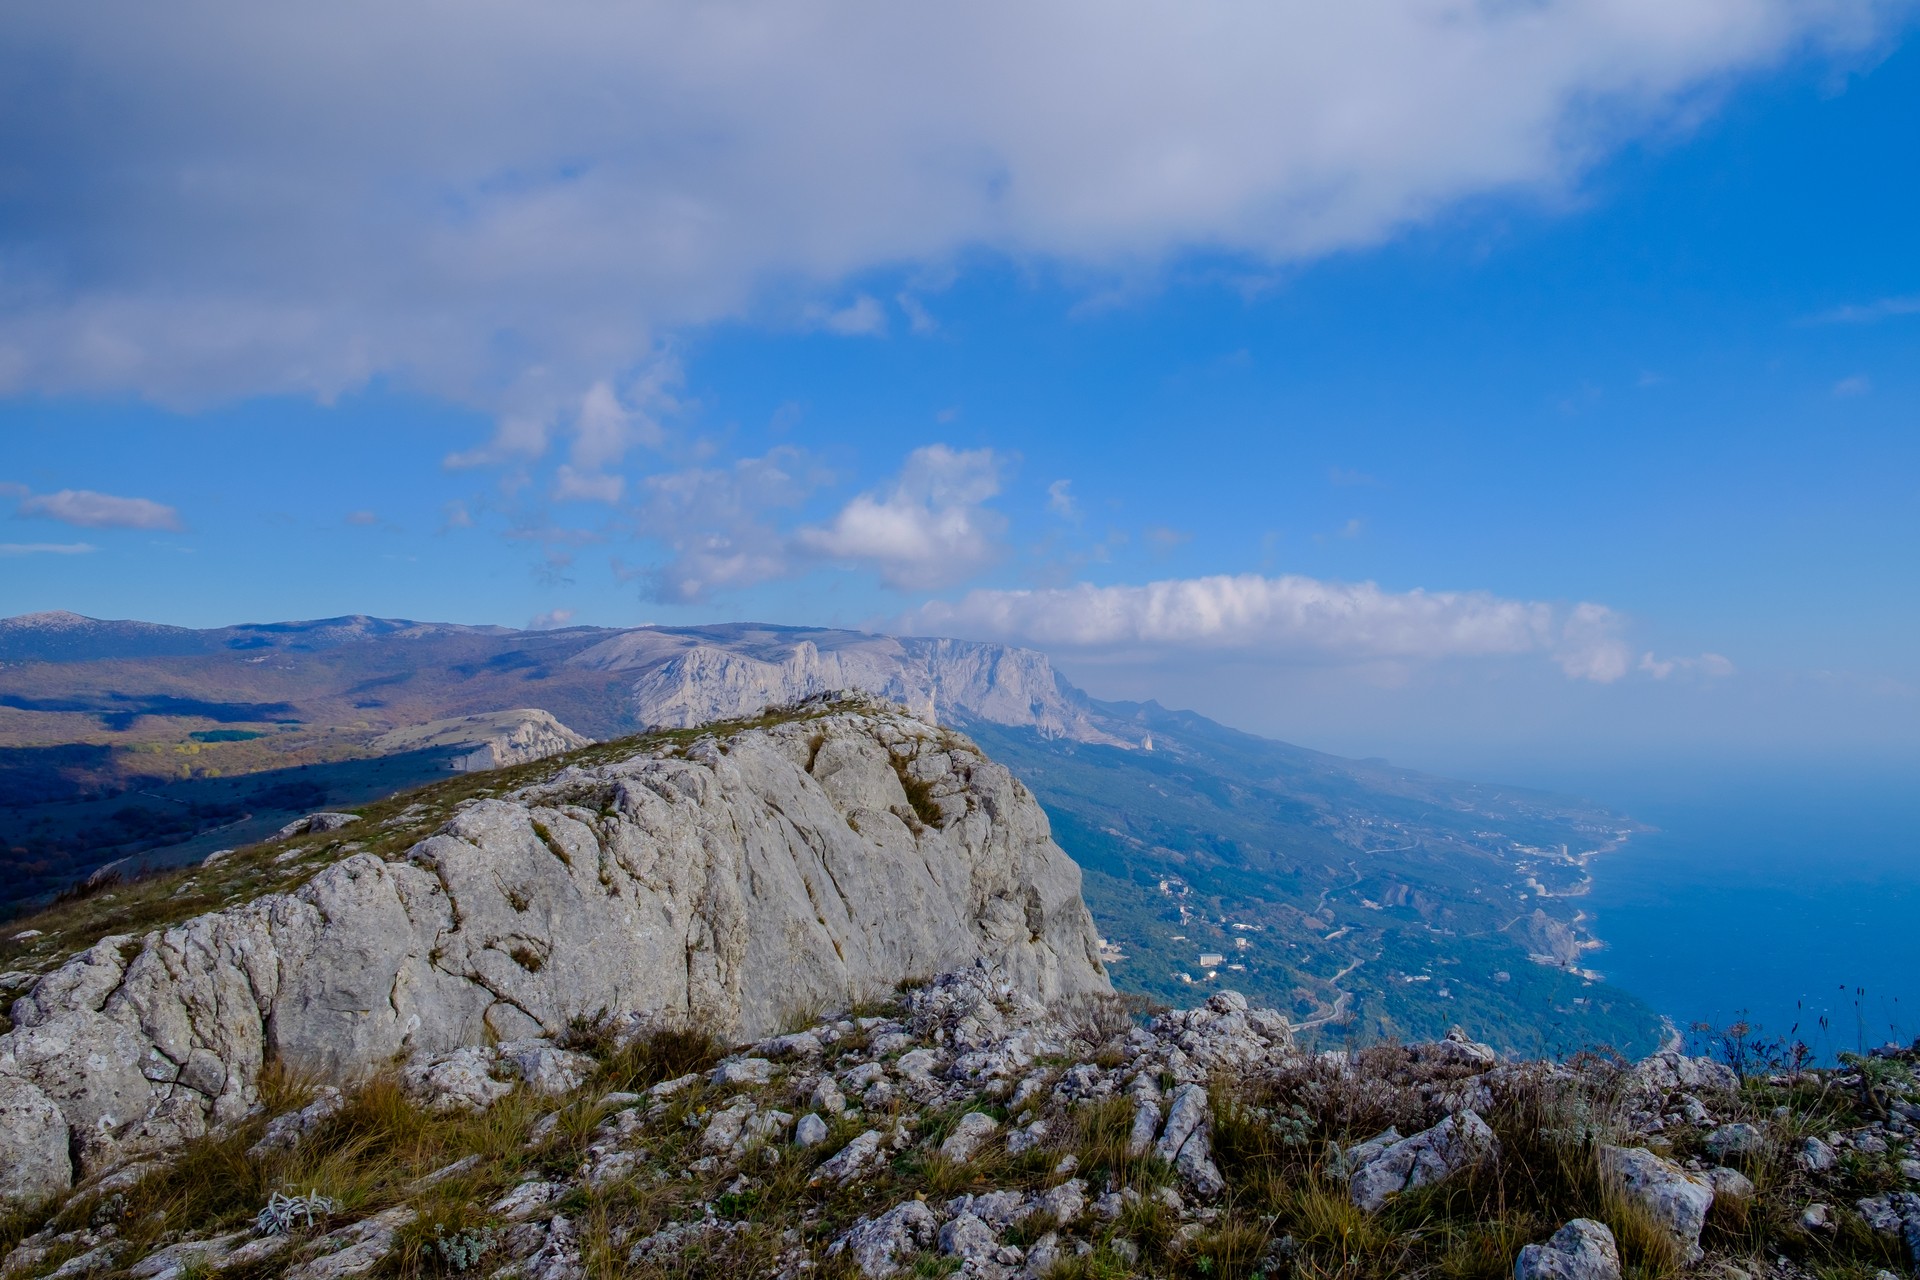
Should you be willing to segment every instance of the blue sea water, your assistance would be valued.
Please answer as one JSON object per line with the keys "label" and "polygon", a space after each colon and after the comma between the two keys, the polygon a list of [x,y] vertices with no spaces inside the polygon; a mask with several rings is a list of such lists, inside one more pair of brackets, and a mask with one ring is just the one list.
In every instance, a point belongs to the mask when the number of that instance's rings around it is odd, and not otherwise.
{"label": "blue sea water", "polygon": [[1610,981],[1640,996],[1681,1026],[1749,1019],[1767,1036],[1802,1040],[1828,1062],[1835,1053],[1920,1037],[1920,779],[1910,772],[1767,769],[1687,779],[1672,777],[1583,788],[1591,796],[1659,829],[1594,862],[1588,909],[1595,917],[1592,927],[1606,945],[1589,960]]}

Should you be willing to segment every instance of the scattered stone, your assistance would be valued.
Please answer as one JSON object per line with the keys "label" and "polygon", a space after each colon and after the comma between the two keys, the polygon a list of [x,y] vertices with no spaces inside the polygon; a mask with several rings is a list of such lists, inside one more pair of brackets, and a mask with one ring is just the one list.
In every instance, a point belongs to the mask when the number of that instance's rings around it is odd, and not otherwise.
{"label": "scattered stone", "polygon": [[832,1077],[828,1075],[823,1075],[812,1091],[809,1100],[814,1107],[834,1115],[844,1114],[847,1106],[844,1096]]}
{"label": "scattered stone", "polygon": [[1521,1249],[1514,1271],[1515,1280],[1621,1280],[1622,1270],[1615,1239],[1608,1226],[1594,1220],[1581,1218],[1568,1222],[1545,1244],[1530,1244]]}
{"label": "scattered stone", "polygon": [[1795,1157],[1796,1163],[1801,1167],[1811,1172],[1825,1172],[1831,1170],[1837,1162],[1837,1156],[1832,1147],[1818,1137],[1810,1136],[1803,1140]]}
{"label": "scattered stone", "polygon": [[1807,1206],[1798,1217],[1798,1224],[1802,1230],[1812,1233],[1826,1233],[1832,1231],[1835,1227],[1828,1204],[1816,1202]]}
{"label": "scattered stone", "polygon": [[1724,1200],[1735,1203],[1745,1203],[1751,1201],[1756,1192],[1755,1184],[1742,1173],[1732,1168],[1722,1166],[1707,1170],[1706,1176],[1710,1183],[1716,1201]]}
{"label": "scattered stone", "polygon": [[857,1136],[836,1154],[820,1165],[815,1173],[814,1181],[832,1181],[845,1185],[855,1181],[880,1159],[882,1136],[877,1130],[868,1130]]}
{"label": "scattered stone", "polygon": [[512,1091],[511,1084],[493,1078],[494,1056],[491,1050],[477,1046],[465,1046],[446,1053],[414,1058],[403,1070],[401,1078],[404,1089],[430,1111],[440,1113],[463,1110],[481,1113]]}
{"label": "scattered stone", "polygon": [[1494,1157],[1499,1149],[1498,1139],[1477,1113],[1466,1111],[1448,1117],[1430,1129],[1379,1148],[1352,1173],[1349,1196],[1356,1206],[1370,1213],[1379,1209],[1389,1197],[1402,1191],[1438,1182],[1465,1168]]}
{"label": "scattered stone", "polygon": [[776,1068],[772,1061],[764,1058],[738,1058],[723,1062],[710,1073],[709,1080],[714,1085],[744,1087],[765,1085],[771,1082]]}
{"label": "scattered stone", "polygon": [[861,1217],[849,1231],[833,1242],[829,1249],[830,1257],[846,1252],[868,1280],[883,1280],[897,1273],[906,1255],[932,1247],[939,1235],[939,1227],[933,1212],[921,1200],[906,1200],[874,1219]]}
{"label": "scattered stone", "polygon": [[1748,1123],[1731,1123],[1716,1128],[1703,1139],[1703,1146],[1717,1159],[1724,1161],[1731,1157],[1744,1157],[1754,1155],[1764,1149],[1766,1142],[1765,1133],[1757,1127]]}
{"label": "scattered stone", "polygon": [[974,1111],[962,1116],[953,1130],[940,1147],[940,1155],[959,1164],[968,1162],[999,1128],[998,1122],[986,1113]]}
{"label": "scattered stone", "polygon": [[277,1152],[290,1151],[308,1134],[340,1111],[345,1106],[345,1099],[340,1090],[329,1085],[316,1090],[314,1099],[298,1110],[275,1117],[267,1126],[261,1139],[248,1149],[249,1158],[258,1160]]}
{"label": "scattered stone", "polygon": [[825,1141],[829,1135],[829,1127],[818,1114],[809,1113],[801,1117],[795,1128],[795,1144],[803,1149],[811,1148]]}
{"label": "scattered stone", "polygon": [[578,1090],[591,1076],[596,1066],[594,1059],[583,1053],[558,1048],[543,1040],[523,1040],[500,1044],[496,1056],[536,1093],[546,1096],[557,1096]]}
{"label": "scattered stone", "polygon": [[534,1180],[522,1183],[490,1206],[490,1212],[512,1221],[528,1218],[565,1195],[568,1189],[567,1184],[553,1181]]}

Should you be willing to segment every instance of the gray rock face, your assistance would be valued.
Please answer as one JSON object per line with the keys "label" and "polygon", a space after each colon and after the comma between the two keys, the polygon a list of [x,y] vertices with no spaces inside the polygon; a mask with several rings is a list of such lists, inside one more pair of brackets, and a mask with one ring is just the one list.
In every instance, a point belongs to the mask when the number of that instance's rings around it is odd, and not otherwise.
{"label": "gray rock face", "polygon": [[1590,1219],[1574,1219],[1561,1228],[1545,1245],[1527,1245],[1516,1260],[1515,1280],[1620,1280],[1622,1272],[1615,1240],[1608,1226]]}
{"label": "gray rock face", "polygon": [[88,1171],[138,1150],[169,1146],[248,1111],[267,1056],[320,1076],[350,1078],[398,1057],[446,1054],[462,1046],[558,1036],[575,1016],[650,1011],[698,1017],[739,1040],[769,1035],[792,1009],[846,1005],[915,977],[984,962],[1039,1000],[1109,989],[1074,864],[1051,842],[1046,816],[1027,790],[965,740],[893,711],[845,706],[833,713],[564,773],[547,785],[471,805],[392,863],[366,852],[329,866],[296,892],[264,896],[141,938],[109,937],[36,983],[13,1007],[15,1029],[0,1038],[0,1104],[24,1119],[0,1128],[0,1167],[22,1170],[8,1196],[57,1187],[62,1175],[48,1135],[64,1124]]}
{"label": "gray rock face", "polygon": [[976,721],[1033,727],[1048,735],[1133,747],[1094,726],[1076,694],[1037,651],[976,642],[824,632],[800,640],[781,630],[735,629],[707,644],[686,633],[643,629],[621,633],[570,657],[567,665],[633,674],[634,713],[643,723],[681,728],[756,715],[767,707],[792,704],[822,693],[846,689],[859,690],[903,704],[926,722]]}

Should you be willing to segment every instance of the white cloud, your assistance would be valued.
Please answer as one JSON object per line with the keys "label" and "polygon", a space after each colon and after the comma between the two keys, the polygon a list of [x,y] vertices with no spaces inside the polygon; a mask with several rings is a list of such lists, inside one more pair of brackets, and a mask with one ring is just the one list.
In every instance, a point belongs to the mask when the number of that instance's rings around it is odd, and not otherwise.
{"label": "white cloud", "polygon": [[1707,651],[1695,657],[1672,657],[1658,660],[1652,652],[1645,652],[1638,663],[1636,668],[1656,680],[1666,680],[1677,674],[1716,679],[1733,675],[1736,669],[1733,663],[1723,655]]}
{"label": "white cloud", "polygon": [[1844,305],[1812,317],[1811,324],[1872,324],[1888,319],[1920,314],[1920,294],[1879,299],[1869,303]]}
{"label": "white cloud", "polygon": [[1864,395],[1870,392],[1872,388],[1871,380],[1863,375],[1854,375],[1839,380],[1833,385],[1832,392],[1836,397],[1852,397]]}
{"label": "white cloud", "polygon": [[536,615],[528,621],[526,629],[535,631],[561,628],[567,626],[575,615],[572,609],[557,608]]}
{"label": "white cloud", "polygon": [[883,336],[887,330],[887,317],[882,305],[870,295],[862,294],[844,308],[832,309],[812,305],[804,311],[803,318],[808,328],[820,329],[841,336]]}
{"label": "white cloud", "polygon": [[818,557],[875,569],[885,584],[900,589],[931,589],[964,581],[1001,557],[1005,519],[982,505],[999,492],[1002,461],[991,449],[963,451],[936,444],[916,449],[908,457],[897,480],[886,490],[861,494],[848,503],[827,525],[802,529],[794,537],[795,547]]}
{"label": "white cloud", "polygon": [[569,464],[561,464],[556,470],[552,496],[555,501],[589,501],[610,504],[617,503],[625,490],[625,478],[619,475],[593,472],[582,473]]}
{"label": "white cloud", "polygon": [[360,509],[349,513],[344,519],[347,524],[359,527],[370,527],[378,525],[380,521],[377,513],[369,509]]}
{"label": "white cloud", "polygon": [[[1091,268],[1091,278],[1148,279],[1168,255],[1199,246],[1274,264],[1371,243],[1477,195],[1563,196],[1609,150],[1640,133],[1699,118],[1715,91],[1794,55],[1853,56],[1912,12],[1908,0],[1358,0],[1314,7],[1227,0],[873,5],[842,0],[488,5],[447,14],[418,0],[302,5],[99,3],[20,7],[0,48],[0,151],[13,167],[0,253],[0,394],[133,393],[184,406],[268,392],[330,397],[379,379],[487,409],[501,424],[493,442],[449,461],[511,461],[544,451],[589,388],[629,376],[677,328],[756,314],[768,296],[831,297],[864,271],[939,268],[979,249]],[[885,312],[868,298],[837,322],[866,333]]]}
{"label": "white cloud", "polygon": [[908,319],[910,329],[913,334],[924,336],[937,332],[940,324],[921,301],[911,293],[902,292],[896,295],[896,302]]}
{"label": "white cloud", "polygon": [[1048,485],[1048,509],[1056,515],[1069,520],[1076,520],[1079,516],[1079,506],[1071,491],[1071,481],[1066,479],[1058,479]]}
{"label": "white cloud", "polygon": [[28,517],[42,517],[81,527],[162,530],[180,530],[182,526],[177,509],[148,499],[119,497],[86,490],[64,489],[54,493],[24,496],[18,505],[17,515]]}
{"label": "white cloud", "polygon": [[41,543],[0,543],[0,556],[18,556],[42,554],[71,555],[92,553],[98,549],[94,545],[82,542],[63,544]]}
{"label": "white cloud", "polygon": [[1386,591],[1372,583],[1338,583],[1291,575],[1272,578],[1248,573],[1102,587],[1085,584],[1050,590],[975,590],[954,603],[930,602],[904,620],[911,631],[1018,641],[1058,649],[1174,652],[1198,650],[1235,652],[1287,660],[1360,662],[1544,655],[1573,678],[1609,684],[1627,674],[1631,656],[1620,638],[1624,620],[1606,607],[1585,602],[1566,610],[1547,603],[1503,599],[1485,592]]}
{"label": "white cloud", "polygon": [[769,519],[776,511],[795,506],[827,478],[798,448],[782,447],[722,468],[692,468],[645,478],[633,531],[665,546],[669,554],[660,562],[635,569],[616,562],[615,571],[623,578],[640,581],[646,597],[662,602],[689,603],[707,599],[715,591],[745,587],[786,576],[792,567],[788,538]]}

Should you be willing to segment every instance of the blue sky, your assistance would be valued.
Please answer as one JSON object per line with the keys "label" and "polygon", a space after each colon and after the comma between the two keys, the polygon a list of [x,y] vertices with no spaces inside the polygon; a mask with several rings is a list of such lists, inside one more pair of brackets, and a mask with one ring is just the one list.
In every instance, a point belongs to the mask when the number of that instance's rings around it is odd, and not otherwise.
{"label": "blue sky", "polygon": [[[589,5],[550,26],[477,31],[411,82],[430,29],[394,19],[345,52],[261,17],[205,50],[45,22],[1,51],[13,93],[59,102],[115,76],[104,119],[57,106],[3,113],[15,198],[0,209],[0,613],[53,609],[199,625],[353,612],[516,625],[753,619],[941,632],[1038,644],[1096,695],[1154,697],[1308,744],[1483,772],[1525,760],[1920,752],[1920,150],[1920,61],[1908,6],[1703,1],[1680,23],[1656,7],[1550,4],[1422,26],[1366,5],[1289,29],[1234,5],[1161,12],[1167,35],[1038,71],[948,29],[950,56],[913,74],[926,32],[879,30],[859,53],[826,5],[771,52],[664,6],[633,30]],[[671,105],[547,91],[627,69],[578,52],[582,32],[691,49]],[[873,74],[857,92],[800,69],[809,41]],[[434,94],[527,109],[503,130],[437,107]],[[335,119],[324,72],[360,75],[375,88]],[[737,12],[756,39],[792,21],[750,6]],[[1036,61],[1073,31],[1020,28]],[[755,65],[782,83],[760,103],[742,86]]]}

